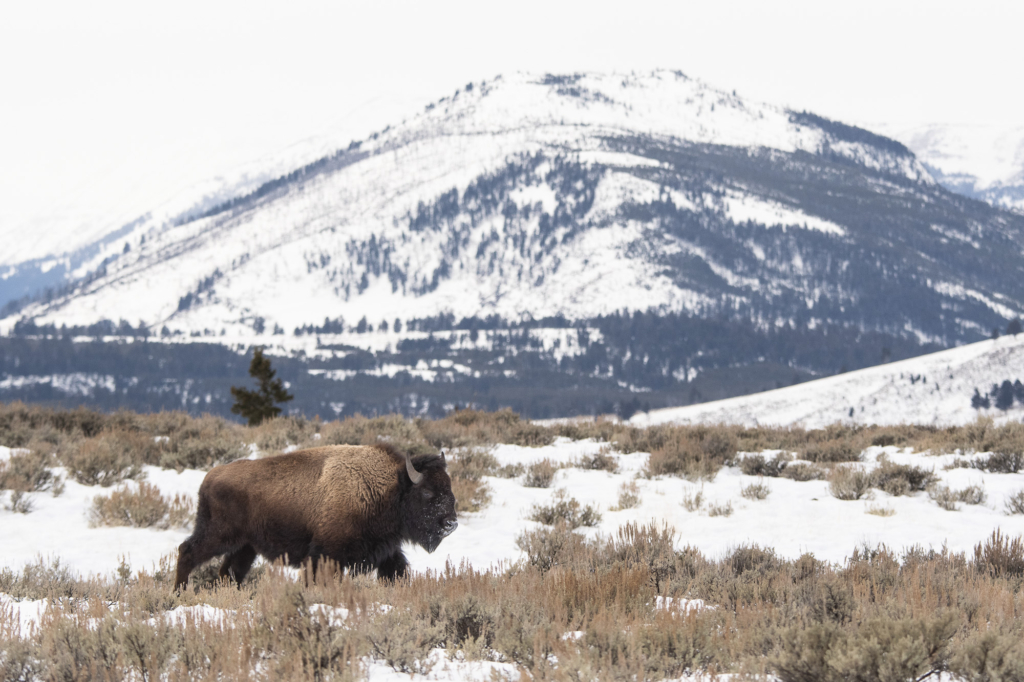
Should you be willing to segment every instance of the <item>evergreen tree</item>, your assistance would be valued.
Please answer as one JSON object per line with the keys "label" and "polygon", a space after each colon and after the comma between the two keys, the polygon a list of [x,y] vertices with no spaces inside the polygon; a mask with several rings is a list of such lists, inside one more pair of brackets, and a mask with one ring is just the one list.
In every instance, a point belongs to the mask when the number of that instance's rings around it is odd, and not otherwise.
{"label": "evergreen tree", "polygon": [[1012,406],[1014,398],[1014,391],[1013,386],[1008,380],[1004,380],[1000,386],[996,398],[995,406],[1001,410],[1007,410]]}
{"label": "evergreen tree", "polygon": [[1013,383],[1014,395],[1017,401],[1023,405],[1024,405],[1024,384],[1018,379]]}
{"label": "evergreen tree", "polygon": [[1021,320],[1019,318],[1015,318],[1009,322],[1006,331],[1007,335],[1013,335],[1015,336],[1023,331]]}
{"label": "evergreen tree", "polygon": [[971,405],[973,409],[990,408],[990,401],[988,396],[982,396],[976,388],[973,396],[971,400]]}
{"label": "evergreen tree", "polygon": [[282,410],[274,403],[282,403],[292,400],[294,396],[286,392],[280,379],[274,379],[276,372],[271,367],[270,359],[263,357],[262,348],[256,347],[254,352],[249,371],[250,376],[257,380],[260,389],[255,391],[233,386],[230,391],[236,400],[230,411],[247,419],[250,426],[258,425],[267,419],[278,416]]}

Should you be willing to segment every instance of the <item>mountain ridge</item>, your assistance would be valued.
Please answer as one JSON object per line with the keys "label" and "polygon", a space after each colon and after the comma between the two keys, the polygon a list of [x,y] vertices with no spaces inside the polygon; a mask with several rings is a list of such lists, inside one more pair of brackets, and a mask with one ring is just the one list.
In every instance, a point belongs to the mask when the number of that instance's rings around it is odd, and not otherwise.
{"label": "mountain ridge", "polygon": [[[155,210],[79,264],[69,285],[6,314],[0,332],[26,338],[133,335],[141,329],[167,342],[219,344],[239,352],[258,344],[281,356],[301,359],[350,398],[328,401],[367,411],[385,409],[354,396],[358,381],[421,381],[397,405],[414,413],[460,402],[489,406],[514,403],[530,416],[549,416],[559,403],[573,413],[681,404],[782,385],[984,338],[1024,311],[1024,218],[943,189],[904,144],[821,116],[747,101],[671,71],[646,74],[522,75],[469,85],[404,121],[222,200]],[[531,386],[565,395],[584,378],[594,396],[590,404],[573,397],[532,409]],[[438,381],[469,382],[460,400]],[[756,384],[741,376],[758,364]]]}

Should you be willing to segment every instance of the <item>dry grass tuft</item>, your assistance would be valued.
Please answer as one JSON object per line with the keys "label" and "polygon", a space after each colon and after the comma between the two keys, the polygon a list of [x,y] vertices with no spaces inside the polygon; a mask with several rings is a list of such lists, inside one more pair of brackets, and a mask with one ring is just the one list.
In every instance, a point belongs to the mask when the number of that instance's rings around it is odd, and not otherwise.
{"label": "dry grass tuft", "polygon": [[895,515],[895,510],[889,507],[878,505],[870,505],[866,508],[865,513],[882,517],[890,517]]}
{"label": "dry grass tuft", "polygon": [[771,488],[761,480],[756,483],[752,483],[746,486],[741,489],[741,496],[750,500],[765,500],[771,492]]}
{"label": "dry grass tuft", "polygon": [[727,501],[723,503],[709,503],[707,507],[707,512],[709,517],[716,517],[720,516],[727,517],[731,515],[734,510],[731,501]]}
{"label": "dry grass tuft", "polygon": [[610,510],[615,511],[619,511],[634,508],[640,504],[641,500],[639,488],[635,481],[630,481],[621,485],[619,491],[617,505]]}
{"label": "dry grass tuft", "polygon": [[701,488],[696,490],[692,490],[684,493],[681,501],[681,505],[690,512],[698,512],[704,502],[703,491]]}
{"label": "dry grass tuft", "polygon": [[91,526],[128,526],[144,528],[151,527],[161,529],[189,527],[194,520],[194,504],[188,496],[176,495],[172,498],[162,495],[157,487],[141,481],[136,491],[126,486],[113,491],[107,496],[96,496],[89,511],[89,522]]}

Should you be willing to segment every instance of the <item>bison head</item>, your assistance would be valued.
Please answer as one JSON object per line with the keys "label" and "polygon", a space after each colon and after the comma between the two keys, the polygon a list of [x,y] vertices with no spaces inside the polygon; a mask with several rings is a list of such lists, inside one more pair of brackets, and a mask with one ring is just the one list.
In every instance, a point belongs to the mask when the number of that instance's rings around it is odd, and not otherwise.
{"label": "bison head", "polygon": [[446,464],[443,455],[417,458],[418,469],[406,454],[406,470],[412,485],[405,498],[404,517],[407,538],[423,547],[429,552],[433,552],[444,538],[455,530],[458,526],[455,508],[455,499],[451,486],[451,481],[446,469]]}

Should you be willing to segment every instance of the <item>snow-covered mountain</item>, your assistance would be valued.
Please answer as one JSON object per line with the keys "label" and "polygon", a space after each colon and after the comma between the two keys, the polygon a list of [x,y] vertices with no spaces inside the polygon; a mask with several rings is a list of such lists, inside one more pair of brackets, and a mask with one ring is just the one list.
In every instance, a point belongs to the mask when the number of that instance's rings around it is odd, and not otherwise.
{"label": "snow-covered mountain", "polygon": [[937,181],[955,192],[986,201],[997,206],[1024,213],[1024,126],[947,124],[905,125],[881,124],[872,128],[900,141],[910,148]]}
{"label": "snow-covered mountain", "polygon": [[[845,321],[953,342],[1019,312],[1024,295],[1002,273],[1021,264],[1016,244],[1024,222],[944,194],[906,147],[862,130],[738,98],[673,72],[644,75],[518,76],[475,84],[430,106],[422,115],[211,207],[208,193],[186,210],[187,200],[161,207],[93,245],[93,253],[70,272],[75,283],[59,295],[19,311],[40,323],[85,325],[107,318],[188,333],[277,326],[286,331],[328,318],[379,321],[436,315],[585,318],[625,309],[741,314],[768,324]],[[902,300],[922,299],[908,310],[890,300],[895,286]]]}
{"label": "snow-covered mountain", "polygon": [[[156,207],[112,233],[61,257],[6,265],[3,282],[64,279],[41,295],[6,305],[0,333],[36,339],[51,335],[102,337],[138,335],[140,325],[164,341],[203,341],[241,350],[254,344],[307,361],[325,383],[311,409],[424,412],[455,404],[510,405],[536,417],[684,404],[771,388],[985,338],[1024,310],[1024,216],[949,192],[902,143],[822,117],[742,99],[672,71],[644,74],[517,75],[468,85],[404,121],[313,159],[308,147]],[[1,390],[16,398],[85,372],[130,390],[158,391],[162,378],[134,358],[131,373],[110,357],[54,368],[47,350],[29,346],[5,353]],[[358,377],[390,382],[377,403],[353,383]],[[173,377],[191,401],[208,376]],[[541,407],[534,400],[541,387],[573,398]],[[207,406],[229,398],[220,384],[203,389]],[[474,389],[440,390],[439,384],[475,380]],[[188,368],[187,352],[165,361]]]}
{"label": "snow-covered mountain", "polygon": [[[1009,405],[999,406],[999,389],[1006,381],[1012,385],[1024,380],[1024,334],[983,341],[927,355],[820,379],[798,385],[745,396],[684,407],[656,410],[634,416],[631,421],[640,425],[661,424],[731,423],[751,425],[801,426],[807,428],[819,428],[836,423],[888,425],[906,423],[942,426],[967,424],[981,417],[992,417],[996,422],[1024,420],[1024,390],[1017,384],[1017,395],[1009,396]],[[972,396],[977,393],[984,405],[972,406]]]}

